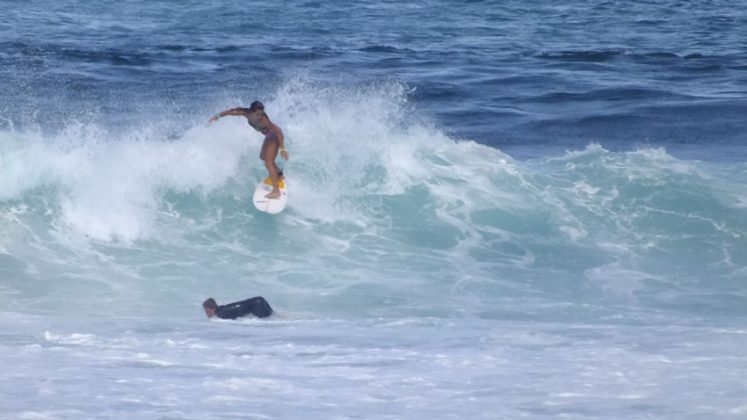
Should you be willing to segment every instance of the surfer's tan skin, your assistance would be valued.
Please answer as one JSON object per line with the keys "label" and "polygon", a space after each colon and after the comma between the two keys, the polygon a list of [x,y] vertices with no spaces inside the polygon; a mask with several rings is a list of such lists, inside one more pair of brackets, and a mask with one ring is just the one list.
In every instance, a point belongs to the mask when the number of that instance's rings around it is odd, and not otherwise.
{"label": "surfer's tan skin", "polygon": [[253,128],[265,135],[260,154],[260,159],[263,160],[267,169],[273,184],[273,189],[270,193],[266,195],[266,198],[279,198],[281,194],[278,186],[279,176],[279,170],[275,162],[279,150],[281,155],[286,161],[290,158],[284,146],[284,136],[281,129],[271,121],[264,111],[264,106],[260,102],[256,101],[252,103],[250,108],[235,108],[223,111],[209,119],[210,124],[225,116],[243,116]]}

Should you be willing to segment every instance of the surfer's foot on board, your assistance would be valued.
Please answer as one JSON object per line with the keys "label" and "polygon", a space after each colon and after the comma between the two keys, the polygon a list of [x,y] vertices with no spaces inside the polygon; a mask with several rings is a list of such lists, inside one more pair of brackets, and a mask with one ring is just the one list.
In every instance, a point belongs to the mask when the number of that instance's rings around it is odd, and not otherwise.
{"label": "surfer's foot on board", "polygon": [[275,199],[280,197],[281,195],[280,191],[273,191],[271,192],[264,197],[270,199]]}

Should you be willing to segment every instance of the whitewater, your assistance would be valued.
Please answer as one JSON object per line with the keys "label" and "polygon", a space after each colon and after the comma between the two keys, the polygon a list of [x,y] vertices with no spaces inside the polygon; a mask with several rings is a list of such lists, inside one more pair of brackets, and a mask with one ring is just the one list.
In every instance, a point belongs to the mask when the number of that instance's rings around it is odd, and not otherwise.
{"label": "whitewater", "polygon": [[[745,144],[744,13],[717,1],[710,12],[691,5],[605,2],[586,13],[589,3],[581,0],[564,5],[480,2],[255,4],[251,14],[237,5],[132,2],[124,5],[18,4],[0,19],[0,419],[120,418],[125,419],[465,419],[740,419],[747,416],[747,151]],[[283,166],[289,187],[289,206],[279,215],[260,214],[250,203],[254,186],[267,173],[258,157],[263,137],[238,117],[207,123],[216,112],[262,100],[271,119],[283,129],[290,158]],[[261,294],[277,312],[270,319],[207,320],[200,303],[210,296],[225,304]],[[671,35],[695,27],[686,37]]]}

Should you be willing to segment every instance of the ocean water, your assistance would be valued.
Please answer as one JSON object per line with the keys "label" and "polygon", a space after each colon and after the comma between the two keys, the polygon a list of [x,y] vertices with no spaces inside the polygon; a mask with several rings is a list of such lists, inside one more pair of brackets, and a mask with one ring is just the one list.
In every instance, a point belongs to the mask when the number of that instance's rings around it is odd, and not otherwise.
{"label": "ocean water", "polygon": [[[411,2],[96,2],[6,1],[0,22],[0,419],[122,418],[143,419],[251,418],[257,419],[746,419],[747,413],[747,4],[722,1],[548,1],[436,1]],[[254,211],[249,196],[265,172],[258,156],[262,138],[239,117],[206,124],[214,113],[259,99],[285,134],[291,160],[283,163],[289,186],[289,208],[275,217]],[[272,319],[207,320],[200,305],[207,296],[224,303],[262,294],[278,312]]]}

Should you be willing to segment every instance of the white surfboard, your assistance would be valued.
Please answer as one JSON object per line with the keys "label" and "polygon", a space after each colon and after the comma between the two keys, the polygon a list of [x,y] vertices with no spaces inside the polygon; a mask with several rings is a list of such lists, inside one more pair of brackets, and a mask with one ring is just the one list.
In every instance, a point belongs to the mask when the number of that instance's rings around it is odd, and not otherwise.
{"label": "white surfboard", "polygon": [[257,185],[253,195],[253,200],[254,206],[259,210],[271,214],[276,214],[281,212],[286,206],[288,197],[287,192],[287,184],[283,178],[278,181],[278,186],[281,194],[279,198],[269,199],[264,197],[272,191],[272,181],[270,177],[267,177]]}

